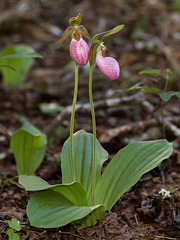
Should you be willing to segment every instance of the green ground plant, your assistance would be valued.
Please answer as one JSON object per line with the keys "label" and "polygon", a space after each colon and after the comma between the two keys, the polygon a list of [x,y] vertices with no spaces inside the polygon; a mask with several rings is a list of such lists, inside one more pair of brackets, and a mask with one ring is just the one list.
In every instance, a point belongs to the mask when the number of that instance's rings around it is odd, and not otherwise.
{"label": "green ground plant", "polygon": [[19,175],[24,174],[30,175],[35,173],[35,172],[40,165],[45,155],[45,150],[47,141],[46,136],[47,135],[43,134],[36,128],[28,122],[25,122],[23,125],[17,132],[12,135],[10,145],[15,157],[18,173]]}
{"label": "green ground plant", "polygon": [[34,58],[42,58],[42,56],[34,51],[32,48],[26,45],[22,44],[14,46],[8,46],[3,49],[0,54],[0,70],[2,74],[3,80],[3,85],[6,86],[11,86],[18,87],[22,86],[34,62]]}
{"label": "green ground plant", "polygon": [[19,240],[20,238],[18,234],[15,232],[19,232],[21,230],[21,226],[20,228],[18,221],[17,223],[16,219],[12,218],[11,221],[8,221],[9,229],[7,231],[7,235],[9,236],[9,240]]}

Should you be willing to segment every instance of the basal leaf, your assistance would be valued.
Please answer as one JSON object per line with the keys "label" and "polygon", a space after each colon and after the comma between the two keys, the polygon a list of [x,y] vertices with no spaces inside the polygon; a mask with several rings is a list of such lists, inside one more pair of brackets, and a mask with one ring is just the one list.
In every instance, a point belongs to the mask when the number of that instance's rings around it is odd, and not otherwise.
{"label": "basal leaf", "polygon": [[34,52],[23,52],[25,53],[20,53],[12,54],[1,57],[0,58],[1,59],[17,59],[32,58],[42,58],[44,57],[39,54],[40,53]]}
{"label": "basal leaf", "polygon": [[[53,192],[57,192],[61,195],[66,199],[70,201],[73,205],[77,206],[81,206],[80,207],[82,211],[82,206],[87,206],[88,204],[86,191],[85,190],[80,183],[76,182],[69,184],[63,184],[51,185],[42,179],[38,177],[34,176],[21,175],[20,177],[19,175],[19,183],[24,186],[26,191],[41,191],[46,189],[51,191]],[[81,220],[75,221],[75,224],[77,224],[79,229],[82,228],[96,224],[98,220],[102,219],[105,215],[105,207],[103,206],[98,206],[100,207],[96,208],[89,213],[91,215],[88,215],[82,218],[77,218]],[[60,196],[62,200],[62,198],[60,195],[59,198]],[[51,193],[48,194],[51,195]]]}
{"label": "basal leaf", "polygon": [[27,210],[27,214],[30,221],[31,225],[40,228],[54,228],[63,226],[74,221],[78,219],[82,219],[94,210],[100,207],[101,207],[101,205],[91,206],[82,206],[78,205],[78,206],[74,205],[71,201],[58,192],[52,191],[42,191],[34,194],[31,198],[28,203]]}
{"label": "basal leaf", "polygon": [[37,129],[28,123],[25,123],[22,127],[22,128],[12,135],[11,140],[11,148],[15,156],[18,172],[19,175],[23,174],[27,174],[29,175],[34,174],[34,173],[41,163],[43,159],[45,153],[45,149],[47,140],[46,141],[46,136],[43,134]]}
{"label": "basal leaf", "polygon": [[169,143],[165,140],[158,140],[154,141],[135,142],[130,144],[126,147],[119,151],[116,155],[110,162],[103,173],[97,185],[95,193],[95,204],[100,204],[98,203],[104,204],[107,210],[110,210],[118,199],[141,178],[142,175],[156,167],[159,163],[170,156],[173,150],[172,144]]}
{"label": "basal leaf", "polygon": [[51,185],[47,182],[39,177],[32,175],[28,176],[26,175],[20,175],[19,178],[19,184],[20,184],[24,187],[26,191],[38,191],[48,189],[50,187],[52,187],[52,185]]}
{"label": "basal leaf", "polygon": [[85,189],[84,189],[80,183],[76,182],[68,184],[62,184],[50,185],[49,183],[42,179],[36,176],[30,175],[32,176],[22,175],[20,176],[19,177],[19,183],[24,186],[25,190],[28,191],[36,191],[49,190],[58,192],[68,199],[74,204],[78,206],[79,204],[83,205],[87,205],[87,197]]}
{"label": "basal leaf", "polygon": [[0,65],[0,68],[3,68],[4,67],[9,69],[15,72],[16,71],[13,67],[6,65]]}
{"label": "basal leaf", "polygon": [[96,225],[98,220],[100,220],[104,218],[106,214],[105,211],[105,207],[106,206],[103,205],[99,206],[99,208],[94,209],[90,214],[79,220],[75,221],[75,223],[78,229],[80,229],[88,227],[94,225]]}
{"label": "basal leaf", "polygon": [[[93,141],[93,135],[82,130],[80,131],[79,131],[73,135],[73,149],[75,165],[76,179],[76,181],[80,182],[87,192],[88,199],[91,199],[90,194],[91,196],[92,178],[92,163]],[[71,183],[73,180],[72,175],[72,171],[70,153],[70,139],[68,139],[65,143],[62,150],[61,157],[61,169],[62,167],[63,184],[67,183]],[[96,181],[97,183],[99,179],[101,174],[101,168],[104,162],[108,158],[108,154],[102,147],[98,141],[96,141]]]}
{"label": "basal leaf", "polygon": [[33,58],[37,57],[41,58],[42,56],[39,54],[33,51],[34,50],[30,47],[25,45],[19,45],[15,46],[9,46],[7,47],[1,52],[0,57],[0,65],[9,66],[9,68],[13,69],[14,71],[11,70],[7,68],[2,68],[0,69],[2,73],[3,77],[3,83],[6,85],[10,85],[17,86],[21,85],[26,78],[29,71],[34,62]]}
{"label": "basal leaf", "polygon": [[[19,72],[23,63],[23,60],[21,59],[0,59],[0,65],[6,65],[15,70],[11,70],[7,68],[0,68],[1,73],[2,71],[3,80],[3,84],[7,85],[11,85],[18,86],[22,81],[22,76],[21,78]],[[14,47],[10,46],[8,46],[0,53],[0,57],[2,58],[7,55],[9,55],[16,54],[17,52]]]}
{"label": "basal leaf", "polygon": [[[34,50],[32,48],[26,45],[20,44],[22,45],[18,45],[14,47],[12,46],[10,46],[4,49],[7,49],[5,52],[5,50],[1,53],[2,57],[1,55],[0,59],[16,59],[33,58],[42,58],[44,57],[39,54],[40,53],[34,52]],[[8,49],[13,49],[18,53],[12,54],[11,55],[11,51],[13,52],[15,51],[9,50]]]}

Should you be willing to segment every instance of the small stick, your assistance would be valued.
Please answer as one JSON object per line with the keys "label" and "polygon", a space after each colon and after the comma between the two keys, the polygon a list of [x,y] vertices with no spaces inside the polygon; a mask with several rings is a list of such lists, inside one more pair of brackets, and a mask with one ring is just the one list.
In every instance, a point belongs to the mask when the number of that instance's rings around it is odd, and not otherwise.
{"label": "small stick", "polygon": [[[61,234],[65,234],[70,235],[81,238],[81,239],[85,240],[83,237],[76,234],[70,232],[66,232],[58,230],[55,230],[56,233],[57,231]],[[24,227],[21,226],[22,229],[29,231],[34,231],[32,230],[43,232],[44,230],[45,229],[36,229]],[[0,220],[1,223],[8,224],[8,222],[6,221]],[[47,230],[44,231],[53,231],[51,229],[47,229]]]}
{"label": "small stick", "polygon": [[[173,240],[178,240],[178,238],[174,238],[162,236],[154,235],[151,237],[156,238],[162,239]],[[145,236],[147,235],[138,233],[137,235],[141,236]]]}

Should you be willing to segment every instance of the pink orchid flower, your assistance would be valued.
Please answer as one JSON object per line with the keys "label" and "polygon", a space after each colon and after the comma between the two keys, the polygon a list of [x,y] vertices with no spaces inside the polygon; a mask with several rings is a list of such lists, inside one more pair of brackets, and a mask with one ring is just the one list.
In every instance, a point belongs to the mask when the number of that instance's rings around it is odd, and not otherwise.
{"label": "pink orchid flower", "polygon": [[100,71],[111,81],[112,81],[118,78],[120,74],[120,68],[118,63],[114,58],[110,57],[105,57],[104,54],[105,56],[106,47],[102,44],[97,48],[96,57],[96,64],[97,64]]}
{"label": "pink orchid flower", "polygon": [[79,41],[74,38],[72,38],[70,45],[70,54],[73,60],[79,65],[86,65],[88,61],[88,59],[89,47],[87,43],[86,43],[81,37]]}

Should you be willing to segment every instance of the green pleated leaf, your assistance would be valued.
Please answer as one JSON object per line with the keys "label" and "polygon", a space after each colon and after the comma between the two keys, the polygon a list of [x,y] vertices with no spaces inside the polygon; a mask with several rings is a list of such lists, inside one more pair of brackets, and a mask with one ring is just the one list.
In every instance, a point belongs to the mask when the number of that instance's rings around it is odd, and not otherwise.
{"label": "green pleated leaf", "polygon": [[79,220],[77,220],[72,224],[75,224],[79,230],[80,229],[84,228],[94,225],[96,225],[98,220],[100,220],[104,218],[106,214],[105,211],[105,207],[106,206],[102,205],[97,208],[93,210],[93,211],[83,218]]}
{"label": "green pleated leaf", "polygon": [[[27,214],[31,225],[40,228],[54,228],[63,226],[76,220],[84,218],[86,216],[94,210],[101,207],[101,205],[91,206],[85,206],[75,205],[68,199],[61,194],[61,193],[53,191],[41,191],[43,192],[38,192],[34,194],[31,198],[28,203],[27,210]],[[80,204],[83,202],[81,201],[78,203]]]}
{"label": "green pleated leaf", "polygon": [[95,195],[95,204],[100,204],[98,203],[104,204],[107,210],[110,210],[118,199],[141,178],[142,175],[156,167],[160,162],[167,158],[171,155],[173,150],[173,146],[165,140],[157,140],[155,141],[135,142],[130,144],[126,147],[119,151],[116,155],[110,162],[103,173],[101,178],[97,184]]}
{"label": "green pleated leaf", "polygon": [[46,136],[43,134],[36,128],[29,123],[25,123],[22,127],[22,128],[12,135],[11,140],[11,148],[15,156],[16,163],[19,175],[23,174],[27,174],[29,175],[34,174],[34,173],[41,163],[43,159],[45,153],[45,149],[47,140],[46,141]]}
{"label": "green pleated leaf", "polygon": [[[24,186],[26,191],[36,191],[49,190],[53,192],[56,192],[60,194],[59,197],[62,199],[60,200],[64,199],[72,203],[77,209],[78,205],[82,211],[83,210],[82,206],[86,206],[87,207],[88,203],[87,199],[87,195],[85,190],[80,183],[76,182],[68,184],[62,184],[50,185],[49,183],[38,177],[34,176],[21,175],[20,177],[19,175],[19,183]],[[78,225],[78,228],[83,228],[89,226],[94,225],[97,223],[97,219],[102,219],[105,215],[105,208],[104,206],[100,206],[89,212],[90,216],[91,217],[84,215],[82,219],[81,215],[76,219],[80,219],[80,220],[74,222]],[[29,210],[28,210],[30,213],[33,211],[34,205],[31,205],[31,201],[28,205],[29,206]],[[31,222],[31,214],[29,216]],[[32,217],[36,219],[37,216]],[[49,192],[49,195],[53,194]],[[40,194],[40,198],[41,200],[41,196]],[[52,208],[53,210],[53,207],[49,207]],[[85,213],[87,210],[87,208],[86,209]],[[48,204],[51,205],[51,203]],[[54,197],[53,200],[54,202]]]}
{"label": "green pleated leaf", "polygon": [[25,175],[20,175],[19,178],[19,184],[20,184],[24,187],[26,191],[38,191],[48,189],[50,187],[55,186],[57,185],[51,185],[47,182],[39,177],[32,175],[29,176]]}
{"label": "green pleated leaf", "polygon": [[16,46],[8,46],[5,48],[3,50],[0,54],[0,65],[3,66],[9,66],[7,67],[9,68],[5,67],[0,68],[3,78],[3,84],[6,85],[19,86],[23,83],[27,76],[34,62],[34,58],[41,58],[43,57],[39,54],[33,51],[34,50],[30,47],[25,45],[18,45]]}
{"label": "green pleated leaf", "polygon": [[26,191],[35,191],[50,190],[55,191],[60,193],[65,197],[75,204],[77,205],[79,204],[83,205],[87,205],[87,197],[85,189],[84,189],[80,183],[76,182],[75,182],[68,184],[62,184],[50,185],[49,183],[42,179],[36,176],[30,175],[32,176],[22,175],[20,176],[19,177],[19,183],[24,187]]}
{"label": "green pleated leaf", "polygon": [[8,55],[1,57],[0,58],[1,59],[17,59],[32,58],[42,58],[44,57],[39,54],[40,53],[34,52],[25,52],[23,53],[19,53]]}
{"label": "green pleated leaf", "polygon": [[[88,199],[92,200],[91,199],[92,175],[92,167],[93,139],[93,135],[82,130],[79,131],[73,135],[73,149],[75,165],[76,179],[76,181],[80,182],[87,192]],[[71,183],[73,181],[72,172],[70,153],[70,139],[68,139],[65,143],[62,150],[61,157],[62,178],[63,184],[67,183]],[[98,141],[96,141],[96,181],[97,183],[99,179],[101,174],[101,169],[104,162],[108,158],[108,154],[102,147]]]}

